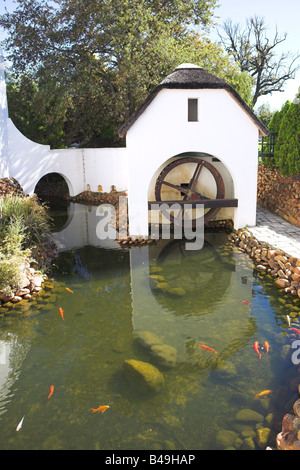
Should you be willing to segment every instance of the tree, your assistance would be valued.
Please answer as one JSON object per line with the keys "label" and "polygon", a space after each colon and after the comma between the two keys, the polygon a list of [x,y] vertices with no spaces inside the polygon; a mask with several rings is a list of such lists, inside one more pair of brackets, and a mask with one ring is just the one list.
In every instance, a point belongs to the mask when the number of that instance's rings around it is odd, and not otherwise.
{"label": "tree", "polygon": [[275,157],[280,173],[284,176],[293,175],[300,172],[300,104],[291,103],[288,109],[284,115],[280,125],[278,137],[275,147]]}
{"label": "tree", "polygon": [[223,28],[224,35],[219,31],[219,37],[227,52],[233,55],[235,62],[240,65],[241,70],[249,73],[255,81],[253,99],[252,103],[254,107],[259,97],[270,94],[275,91],[282,91],[286,81],[294,77],[296,71],[300,68],[296,63],[300,55],[294,56],[288,51],[283,53],[279,56],[277,54],[277,46],[286,40],[287,34],[280,36],[276,27],[276,31],[272,40],[268,36],[268,30],[263,18],[255,17],[246,20],[246,27],[244,28],[239,24],[233,24],[231,20],[224,21]]}
{"label": "tree", "polygon": [[[120,145],[117,130],[142,102],[153,88],[181,62],[192,62],[229,81],[249,104],[250,98],[250,79],[246,73],[241,73],[239,69],[222,50],[221,46],[213,44],[204,36],[203,29],[208,27],[211,21],[215,0],[101,0],[65,0],[49,2],[45,0],[17,0],[18,8],[11,14],[0,16],[0,23],[9,33],[5,46],[16,73],[29,76],[36,87],[36,100],[42,95],[41,101],[52,92],[49,86],[54,87],[55,97],[58,89],[61,101],[66,105],[60,119],[64,121],[64,141],[76,140],[82,145],[96,146],[103,145]],[[198,30],[191,29],[196,23]]]}

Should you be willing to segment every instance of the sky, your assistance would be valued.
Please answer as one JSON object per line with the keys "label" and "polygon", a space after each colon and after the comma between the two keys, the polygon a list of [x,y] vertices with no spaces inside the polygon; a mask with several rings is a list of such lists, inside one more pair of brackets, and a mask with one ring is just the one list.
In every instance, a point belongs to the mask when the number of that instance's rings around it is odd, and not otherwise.
{"label": "sky", "polygon": [[[220,6],[215,9],[215,22],[222,25],[225,20],[231,19],[233,23],[240,23],[245,26],[246,19],[254,16],[263,17],[270,31],[270,38],[274,38],[275,28],[277,27],[279,35],[287,34],[287,38],[282,44],[277,46],[275,50],[279,53],[289,51],[293,54],[300,53],[300,0],[217,0]],[[287,100],[293,101],[300,85],[300,69],[294,80],[288,80],[284,88],[285,92],[275,92],[270,95],[258,99],[256,108],[265,103],[268,103],[272,111],[278,111]],[[10,13],[15,8],[15,4],[13,0],[0,0],[0,14],[4,13],[5,5]],[[219,40],[216,31],[212,31],[210,37],[215,40]],[[0,40],[1,38],[1,29],[0,31]],[[300,66],[300,57],[298,62]]]}
{"label": "sky", "polygon": [[[263,17],[270,32],[270,38],[274,37],[276,26],[280,36],[287,32],[287,39],[275,48],[279,53],[290,51],[293,54],[300,53],[300,0],[294,0],[218,0],[220,7],[215,9],[215,22],[222,25],[226,19],[231,19],[233,23],[239,23],[242,25],[246,25],[246,19],[254,16]],[[260,97],[257,102],[256,108],[265,103],[269,103],[271,111],[279,110],[287,100],[293,101],[300,85],[300,71],[299,69],[294,80],[288,80],[284,88],[285,92],[274,92],[270,95],[264,97]],[[213,34],[212,37],[217,39],[217,35]],[[300,65],[300,57],[297,63]]]}

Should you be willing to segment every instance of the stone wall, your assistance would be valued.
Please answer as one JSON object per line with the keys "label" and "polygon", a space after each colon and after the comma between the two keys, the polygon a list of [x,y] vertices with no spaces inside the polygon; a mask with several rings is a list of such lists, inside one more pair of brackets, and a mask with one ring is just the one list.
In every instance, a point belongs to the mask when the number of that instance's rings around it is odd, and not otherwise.
{"label": "stone wall", "polygon": [[271,212],[276,213],[289,222],[299,227],[300,227],[300,174],[288,177],[283,177],[277,169],[264,167],[260,165],[258,165],[258,172],[257,203]]}

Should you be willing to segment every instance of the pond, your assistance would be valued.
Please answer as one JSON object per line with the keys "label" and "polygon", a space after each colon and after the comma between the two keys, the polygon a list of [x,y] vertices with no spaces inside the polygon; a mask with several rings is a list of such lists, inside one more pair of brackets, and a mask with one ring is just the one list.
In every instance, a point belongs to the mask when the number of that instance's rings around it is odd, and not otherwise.
{"label": "pond", "polygon": [[[59,210],[57,218],[64,226],[54,232],[60,251],[54,262],[53,274],[45,284],[44,290],[31,301],[8,309],[0,308],[0,449],[49,449],[124,450],[259,449],[266,445],[275,446],[275,437],[280,428],[282,418],[298,397],[297,388],[290,385],[297,374],[297,367],[283,354],[294,338],[285,317],[289,313],[296,327],[300,299],[285,297],[274,285],[272,279],[257,272],[250,258],[229,242],[225,233],[206,233],[202,250],[187,251],[181,240],[162,240],[151,246],[122,248],[114,241],[100,242],[95,235],[96,209],[72,203],[65,215]],[[164,377],[162,390],[145,392],[125,373],[124,362],[132,359],[148,363],[156,367]],[[258,428],[269,428],[269,438],[261,445],[256,434]],[[103,413],[91,411],[100,406],[110,406]],[[264,390],[273,390],[263,398],[254,397]],[[259,341],[261,360],[252,345]],[[17,433],[16,428],[24,415],[23,425]],[[262,347],[266,341],[271,346],[269,351]],[[59,313],[59,307],[64,310],[64,320]],[[55,388],[48,400],[51,384]]]}

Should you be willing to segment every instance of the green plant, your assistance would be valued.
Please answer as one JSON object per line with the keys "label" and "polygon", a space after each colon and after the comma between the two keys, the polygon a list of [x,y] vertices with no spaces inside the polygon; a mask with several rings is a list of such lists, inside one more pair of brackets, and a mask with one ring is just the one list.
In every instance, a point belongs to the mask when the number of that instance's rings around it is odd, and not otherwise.
{"label": "green plant", "polygon": [[300,172],[300,104],[292,103],[284,116],[280,125],[278,137],[275,147],[275,157],[280,173],[284,176],[293,175]]}
{"label": "green plant", "polygon": [[1,240],[0,251],[0,292],[6,295],[10,295],[13,289],[19,288],[22,278],[22,273],[25,262],[30,259],[30,249],[23,250],[22,245],[25,237],[23,221],[19,218],[16,217],[11,219],[10,223],[6,226],[6,236]]}

